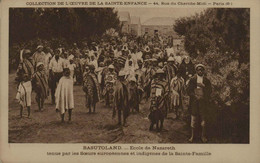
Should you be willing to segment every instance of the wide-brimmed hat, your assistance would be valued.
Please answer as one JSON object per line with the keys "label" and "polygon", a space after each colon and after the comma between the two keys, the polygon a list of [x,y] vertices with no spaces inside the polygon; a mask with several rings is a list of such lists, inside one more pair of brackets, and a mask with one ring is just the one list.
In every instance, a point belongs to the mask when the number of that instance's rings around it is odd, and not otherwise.
{"label": "wide-brimmed hat", "polygon": [[167,61],[170,62],[170,61],[174,61],[174,58],[173,57],[169,57]]}
{"label": "wide-brimmed hat", "polygon": [[39,65],[44,65],[43,62],[38,62],[36,66],[37,67],[41,66]]}
{"label": "wide-brimmed hat", "polygon": [[23,51],[23,54],[32,54],[31,51],[32,50],[26,49]]}
{"label": "wide-brimmed hat", "polygon": [[43,48],[43,46],[42,45],[38,45],[36,49],[37,51],[39,48]]}
{"label": "wide-brimmed hat", "polygon": [[156,72],[156,74],[163,74],[165,72],[161,69],[158,69]]}
{"label": "wide-brimmed hat", "polygon": [[111,64],[107,67],[110,69],[114,69],[115,67]]}
{"label": "wide-brimmed hat", "polygon": [[205,71],[205,66],[202,64],[198,64],[195,66],[195,70],[197,70],[197,68],[202,67]]}

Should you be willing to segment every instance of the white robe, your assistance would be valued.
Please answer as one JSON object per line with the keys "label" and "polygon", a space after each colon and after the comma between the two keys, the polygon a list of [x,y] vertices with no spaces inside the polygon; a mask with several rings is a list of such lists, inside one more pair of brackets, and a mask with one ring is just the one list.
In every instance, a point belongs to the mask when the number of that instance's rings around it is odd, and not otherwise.
{"label": "white robe", "polygon": [[21,106],[24,107],[31,106],[31,102],[32,86],[31,81],[26,81],[28,82],[22,82],[19,84],[17,93],[16,98]]}
{"label": "white robe", "polygon": [[73,79],[71,77],[67,77],[63,76],[59,81],[55,94],[56,106],[57,109],[59,109],[61,114],[65,113],[65,110],[69,109],[73,109],[74,108],[74,104],[73,87]]}

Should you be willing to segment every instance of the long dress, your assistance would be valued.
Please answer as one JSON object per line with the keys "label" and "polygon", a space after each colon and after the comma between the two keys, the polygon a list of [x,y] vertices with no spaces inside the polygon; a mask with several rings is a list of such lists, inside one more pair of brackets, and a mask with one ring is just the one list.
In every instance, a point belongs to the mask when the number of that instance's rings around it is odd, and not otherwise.
{"label": "long dress", "polygon": [[65,113],[65,110],[69,109],[73,109],[74,107],[74,103],[73,86],[73,79],[70,77],[63,76],[60,80],[57,87],[55,94],[56,106],[56,108],[60,110],[61,114]]}

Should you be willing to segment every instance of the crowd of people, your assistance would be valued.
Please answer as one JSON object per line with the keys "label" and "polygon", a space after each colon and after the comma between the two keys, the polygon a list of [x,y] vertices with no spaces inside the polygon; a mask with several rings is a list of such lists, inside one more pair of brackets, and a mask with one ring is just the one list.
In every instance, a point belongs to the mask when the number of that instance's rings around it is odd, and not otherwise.
{"label": "crowd of people", "polygon": [[68,112],[70,122],[74,104],[73,85],[80,85],[85,93],[86,103],[86,107],[89,113],[95,112],[97,102],[103,102],[113,110],[113,118],[117,113],[118,119],[118,124],[126,125],[126,121],[131,112],[140,112],[139,106],[142,101],[149,101],[150,114],[148,116],[151,122],[149,129],[152,130],[156,123],[156,130],[159,131],[163,128],[163,121],[169,112],[174,112],[177,118],[184,116],[184,110],[187,110],[187,114],[191,117],[191,124],[192,132],[190,142],[194,140],[194,134],[199,121],[202,129],[201,136],[202,141],[206,143],[205,127],[206,123],[205,116],[208,103],[211,91],[211,86],[210,82],[205,75],[205,66],[201,64],[195,66],[188,54],[178,51],[178,48],[173,48],[172,39],[171,37],[162,40],[156,33],[153,37],[149,37],[146,33],[141,40],[134,37],[113,37],[107,40],[102,39],[79,48],[77,43],[73,43],[72,47],[66,49],[61,46],[55,48],[45,47],[39,44],[33,53],[33,49],[23,49],[20,53],[20,62],[17,71],[18,90],[17,97],[21,107],[20,116],[22,117],[24,108],[27,108],[29,118],[30,117],[31,97],[33,90],[36,94],[36,100],[39,112],[44,109],[44,102],[50,94],[52,102],[57,112],[61,113],[61,121],[64,122],[65,113]]}

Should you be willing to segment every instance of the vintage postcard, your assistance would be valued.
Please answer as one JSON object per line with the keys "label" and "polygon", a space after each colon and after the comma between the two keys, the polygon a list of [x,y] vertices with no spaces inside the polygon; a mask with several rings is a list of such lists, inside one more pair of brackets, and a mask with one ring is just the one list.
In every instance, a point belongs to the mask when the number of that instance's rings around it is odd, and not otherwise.
{"label": "vintage postcard", "polygon": [[0,4],[1,8],[1,43],[0,100],[1,114],[0,158],[1,162],[104,162],[158,162],[163,160],[167,162],[247,162],[255,163],[260,161],[259,122],[259,63],[259,0],[241,1],[168,1],[164,0],[146,1],[113,1],[98,0],[66,1],[48,0],[44,1],[22,0],[1,0]]}

